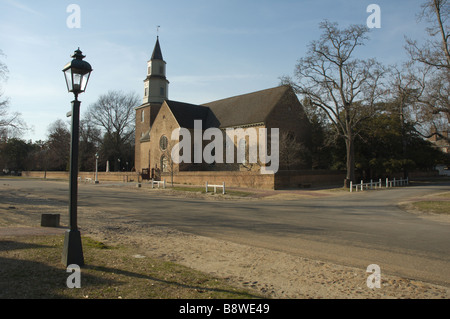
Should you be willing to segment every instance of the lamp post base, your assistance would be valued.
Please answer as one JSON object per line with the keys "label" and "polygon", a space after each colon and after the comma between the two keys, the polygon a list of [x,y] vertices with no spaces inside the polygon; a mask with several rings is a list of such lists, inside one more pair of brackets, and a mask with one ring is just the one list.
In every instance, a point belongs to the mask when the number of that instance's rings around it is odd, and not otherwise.
{"label": "lamp post base", "polygon": [[81,236],[80,232],[77,230],[67,230],[65,234],[64,246],[62,256],[62,262],[66,267],[72,264],[78,265],[80,267],[84,265],[84,259],[82,247]]}

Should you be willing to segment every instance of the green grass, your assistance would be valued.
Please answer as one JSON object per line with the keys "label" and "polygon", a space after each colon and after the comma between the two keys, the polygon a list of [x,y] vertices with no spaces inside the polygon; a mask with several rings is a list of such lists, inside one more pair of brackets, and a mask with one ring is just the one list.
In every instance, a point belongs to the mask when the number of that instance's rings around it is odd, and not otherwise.
{"label": "green grass", "polygon": [[435,196],[439,197],[446,198],[450,199],[450,192],[445,192],[447,193],[442,193]]}
{"label": "green grass", "polygon": [[66,268],[61,264],[61,256],[64,236],[40,236],[36,237],[21,237],[0,240],[0,299],[19,299],[23,298],[34,299],[44,298],[53,299],[63,298],[86,299],[180,299],[237,299],[262,298],[246,290],[234,287],[225,281],[175,263],[139,255],[129,247],[111,247],[87,237],[83,237],[83,252],[86,265],[81,268],[81,288],[69,289],[66,284],[68,277],[72,274],[66,272]]}
{"label": "green grass", "polygon": [[413,205],[415,209],[428,213],[443,214],[450,214],[450,201],[418,201],[420,202],[415,202],[411,205]]}

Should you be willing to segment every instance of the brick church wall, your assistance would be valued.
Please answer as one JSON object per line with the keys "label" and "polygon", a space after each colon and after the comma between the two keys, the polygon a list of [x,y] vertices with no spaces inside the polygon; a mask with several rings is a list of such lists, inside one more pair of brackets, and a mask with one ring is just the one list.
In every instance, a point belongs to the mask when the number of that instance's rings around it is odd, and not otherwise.
{"label": "brick church wall", "polygon": [[[149,130],[150,126],[150,106],[146,106],[148,107],[143,107],[136,109],[136,114],[135,137],[135,170],[141,171],[142,163],[146,163],[141,160],[141,153],[142,147],[140,147],[141,142],[140,141],[141,137]],[[144,121],[141,121],[142,111],[144,111]]]}
{"label": "brick church wall", "polygon": [[[180,184],[204,186],[207,181],[210,184],[222,185],[225,181],[225,187],[256,188],[259,189],[273,189],[274,181],[274,175],[264,175],[254,172],[243,172],[205,171],[190,171],[188,172],[179,172],[174,175],[174,183]],[[168,173],[162,175],[161,178],[166,180],[166,183],[170,183],[171,179],[171,175]]]}

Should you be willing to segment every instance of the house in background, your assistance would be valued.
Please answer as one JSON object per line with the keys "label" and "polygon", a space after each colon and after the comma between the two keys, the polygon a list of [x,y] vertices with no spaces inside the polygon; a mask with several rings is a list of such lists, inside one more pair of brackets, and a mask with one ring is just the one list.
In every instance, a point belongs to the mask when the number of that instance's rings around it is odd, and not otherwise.
{"label": "house in background", "polygon": [[[449,131],[443,131],[439,133],[441,134],[436,134],[432,135],[433,136],[428,139],[434,146],[434,147],[446,154],[450,154],[450,152]],[[439,173],[439,175],[444,176],[450,176],[450,168],[448,165],[444,164],[436,165],[436,169]]]}

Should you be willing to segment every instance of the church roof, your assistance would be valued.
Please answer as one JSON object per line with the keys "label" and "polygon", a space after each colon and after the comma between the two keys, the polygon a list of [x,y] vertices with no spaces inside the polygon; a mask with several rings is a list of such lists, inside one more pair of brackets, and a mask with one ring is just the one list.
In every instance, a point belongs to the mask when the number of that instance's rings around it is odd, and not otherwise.
{"label": "church roof", "polygon": [[203,106],[197,105],[181,102],[169,100],[165,100],[166,103],[180,126],[184,128],[194,128],[194,120],[202,120],[202,126],[204,130],[206,127],[206,121],[210,112],[209,108]]}
{"label": "church roof", "polygon": [[211,110],[215,118],[210,117],[208,120],[208,126],[211,127],[213,126],[222,128],[252,124],[261,123],[265,122],[270,113],[283,96],[290,88],[290,86],[285,85],[273,88],[242,95],[232,97],[204,104],[203,105]]}
{"label": "church roof", "polygon": [[207,103],[202,105],[198,105],[169,100],[165,101],[180,126],[189,129],[194,127],[194,120],[201,120],[203,129],[214,127],[222,128],[242,126],[254,124],[265,123],[267,118],[277,104],[290,88],[290,86],[281,86],[264,90]]}
{"label": "church roof", "polygon": [[159,42],[159,37],[157,37],[157,40],[154,49],[151,59],[151,60],[160,59],[158,60],[163,60],[162,54]]}

